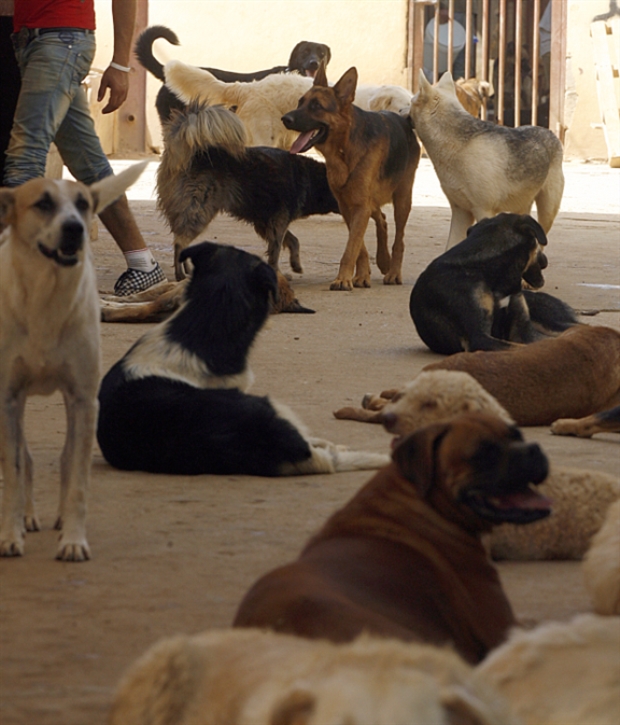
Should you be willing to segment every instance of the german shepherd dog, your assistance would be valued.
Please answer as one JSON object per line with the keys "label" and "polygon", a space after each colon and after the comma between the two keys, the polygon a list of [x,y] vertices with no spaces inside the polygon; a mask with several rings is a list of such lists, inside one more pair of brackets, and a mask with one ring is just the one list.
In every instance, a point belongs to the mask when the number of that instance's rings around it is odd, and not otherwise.
{"label": "german shepherd dog", "polygon": [[[220,80],[226,82],[250,82],[263,79],[269,75],[287,72],[293,72],[313,78],[315,76],[321,62],[328,64],[331,58],[330,48],[324,44],[308,41],[301,41],[293,48],[287,66],[276,66],[268,69],[247,73],[240,73],[212,68],[203,68]],[[163,38],[173,45],[180,45],[178,38],[172,30],[164,26],[153,26],[146,29],[139,37],[135,46],[135,53],[140,63],[159,80],[165,81],[163,66],[154,56],[152,49],[153,42],[159,38]],[[156,97],[156,108],[162,125],[169,119],[172,109],[182,110],[186,105],[163,84]]]}
{"label": "german shepherd dog", "polygon": [[[297,108],[284,115],[282,120],[286,128],[302,132],[290,150],[292,154],[302,153],[314,146],[325,157],[328,181],[349,230],[349,236],[337,277],[329,287],[333,290],[350,290],[354,287],[369,287],[371,275],[368,253],[364,243],[364,235],[371,216],[377,225],[377,265],[383,274],[385,284],[402,284],[402,262],[404,251],[404,230],[410,212],[413,183],[420,156],[420,147],[413,131],[410,119],[391,112],[367,112],[353,105],[358,77],[356,67],[350,68],[333,87],[328,86],[324,65],[317,73],[312,88],[301,97]],[[387,224],[380,206],[390,202],[394,205],[395,237],[391,256],[388,248]]]}
{"label": "german shepherd dog", "polygon": [[192,104],[186,110],[173,112],[171,120],[164,127],[164,150],[157,176],[158,205],[168,221],[174,236],[174,266],[177,280],[184,278],[184,270],[180,262],[180,254],[210,223],[218,213],[225,212],[238,219],[252,224],[257,233],[268,243],[268,263],[277,270],[282,245],[289,248],[292,271],[302,273],[298,239],[287,229],[293,221],[314,214],[339,213],[338,205],[328,185],[325,164],[310,158],[292,155],[281,149],[266,147],[246,147],[244,126],[237,116],[223,107]]}
{"label": "german shepherd dog", "polygon": [[184,250],[182,257],[190,256],[195,269],[187,285],[185,302],[171,318],[149,330],[106,374],[100,388],[97,439],[105,459],[118,469],[185,475],[212,474],[240,474],[270,476],[321,473],[382,467],[389,458],[383,454],[351,451],[322,440],[309,437],[303,426],[287,407],[268,398],[247,394],[253,378],[248,362],[250,348],[268,316],[270,297],[277,293],[276,271],[256,256],[230,246],[204,242]]}
{"label": "german shepherd dog", "polygon": [[511,347],[513,343],[530,343],[550,333],[558,333],[577,323],[574,311],[559,299],[538,292],[522,291],[523,279],[536,291],[544,285],[543,271],[547,266],[547,259],[543,251],[547,239],[542,227],[529,215],[502,213],[490,219],[485,219],[469,229],[466,239],[433,260],[417,279],[410,296],[410,313],[420,338],[434,352],[448,355],[464,351],[499,350]]}

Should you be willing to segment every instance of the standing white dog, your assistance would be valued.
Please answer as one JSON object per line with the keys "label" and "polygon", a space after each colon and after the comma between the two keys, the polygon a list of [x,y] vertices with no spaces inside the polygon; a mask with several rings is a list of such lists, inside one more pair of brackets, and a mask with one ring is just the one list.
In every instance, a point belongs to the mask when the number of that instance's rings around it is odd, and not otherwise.
{"label": "standing white dog", "polygon": [[431,85],[421,70],[418,93],[412,99],[410,112],[416,132],[434,166],[442,188],[451,206],[452,216],[447,248],[451,247],[465,239],[469,227],[476,221],[505,212],[528,214],[536,201],[538,221],[547,234],[559,210],[564,186],[562,166],[563,150],[561,142],[550,130],[536,126],[506,127],[472,117],[458,101],[451,73],[445,73],[436,85]]}
{"label": "standing white dog", "polygon": [[142,174],[146,161],[88,187],[76,182],[63,180],[34,179],[14,189],[0,188],[0,226],[9,225],[0,238],[0,458],[4,474],[3,510],[0,531],[0,556],[20,556],[24,552],[24,530],[35,531],[40,529],[33,502],[33,466],[24,435],[24,412],[27,395],[48,395],[58,389],[63,393],[67,417],[66,441],[61,458],[61,489],[56,528],[62,529],[56,558],[68,561],[80,561],[91,558],[85,530],[86,499],[97,414],[97,393],[100,376],[99,324],[100,312],[95,270],[89,243],[89,231],[93,216],[118,198]]}

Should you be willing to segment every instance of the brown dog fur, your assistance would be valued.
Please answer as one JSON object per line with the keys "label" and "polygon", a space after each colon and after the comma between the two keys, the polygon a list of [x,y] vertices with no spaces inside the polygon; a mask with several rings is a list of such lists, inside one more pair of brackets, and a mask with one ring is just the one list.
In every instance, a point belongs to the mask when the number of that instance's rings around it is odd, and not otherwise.
{"label": "brown dog fur", "polygon": [[[233,625],[245,627],[259,626],[312,638],[326,638],[336,642],[349,641],[363,631],[382,636],[441,645],[451,643],[459,654],[472,663],[481,660],[489,650],[501,643],[515,620],[495,569],[491,565],[479,538],[494,525],[462,500],[466,492],[481,486],[478,468],[480,451],[491,445],[511,473],[509,482],[493,467],[483,474],[490,495],[509,491],[546,475],[546,460],[537,446],[523,444],[517,429],[491,415],[471,414],[421,429],[405,439],[393,452],[393,462],[378,472],[354,498],[330,518],[319,533],[306,546],[297,561],[276,569],[259,580],[243,599]],[[533,469],[513,479],[524,456],[535,462]]]}
{"label": "brown dog fur", "polygon": [[601,326],[576,325],[557,337],[539,341],[507,351],[459,353],[426,366],[423,370],[459,370],[469,373],[503,406],[519,425],[526,426],[550,425],[559,418],[580,418],[612,407],[620,402],[620,332],[612,328]]}
{"label": "brown dog fur", "polygon": [[[316,149],[325,157],[328,182],[349,230],[349,236],[337,277],[329,288],[333,290],[350,290],[354,287],[369,287],[371,274],[368,253],[364,244],[364,235],[371,216],[377,225],[377,265],[383,274],[385,284],[402,284],[402,262],[404,250],[404,230],[410,212],[413,183],[420,156],[420,146],[408,121],[397,114],[366,112],[353,105],[357,81],[357,70],[351,67],[333,87],[328,86],[325,69],[321,67],[310,90],[300,99],[298,107],[281,118],[287,128],[303,132],[290,152],[303,152],[315,144],[312,140],[302,144],[301,140],[318,128],[323,130],[316,136]],[[395,238],[391,254],[388,249],[387,224],[380,206],[390,202],[394,204]]]}

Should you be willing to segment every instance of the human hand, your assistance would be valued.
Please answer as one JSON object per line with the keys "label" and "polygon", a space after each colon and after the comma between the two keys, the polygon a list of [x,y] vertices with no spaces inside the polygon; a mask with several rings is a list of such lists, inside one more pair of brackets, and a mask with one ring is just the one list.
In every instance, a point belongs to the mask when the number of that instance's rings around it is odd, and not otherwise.
{"label": "human hand", "polygon": [[100,103],[103,100],[109,88],[110,93],[107,104],[101,111],[104,115],[115,111],[123,104],[127,97],[129,88],[129,74],[114,68],[108,67],[103,74],[99,88],[97,99]]}

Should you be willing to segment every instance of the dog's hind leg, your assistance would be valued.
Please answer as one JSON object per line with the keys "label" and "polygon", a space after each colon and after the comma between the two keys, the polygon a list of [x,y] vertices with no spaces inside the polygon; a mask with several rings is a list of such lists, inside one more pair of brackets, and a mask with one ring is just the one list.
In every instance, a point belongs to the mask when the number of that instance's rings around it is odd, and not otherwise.
{"label": "dog's hind leg", "polygon": [[466,238],[468,228],[474,224],[475,220],[474,216],[470,211],[451,205],[452,214],[449,235],[446,247],[447,250]]}
{"label": "dog's hind leg", "polygon": [[302,274],[303,272],[300,257],[300,246],[298,238],[289,231],[291,230],[287,230],[283,240],[283,245],[289,249],[289,260],[291,268],[295,273]]}
{"label": "dog's hind leg", "polygon": [[395,226],[395,236],[392,248],[391,263],[390,268],[384,276],[383,280],[384,284],[402,284],[402,265],[404,254],[404,234],[412,203],[412,195],[413,177],[409,183],[404,183],[396,189],[393,195],[393,199]]}
{"label": "dog's hind leg", "polygon": [[28,460],[29,456],[26,445],[23,426],[26,396],[24,392],[18,392],[11,396],[6,395],[2,401],[3,409],[0,413],[0,456],[4,477],[4,488],[2,506],[2,519],[0,527],[0,556],[22,556],[24,551],[25,514],[26,510]]}
{"label": "dog's hind leg", "polygon": [[564,178],[561,163],[551,166],[546,180],[535,198],[538,222],[546,233],[548,233],[556,217],[560,207],[564,186]]}
{"label": "dog's hind leg", "polygon": [[371,215],[376,225],[377,248],[376,255],[376,263],[382,274],[387,274],[390,268],[391,262],[391,258],[388,245],[388,241],[387,222],[385,214],[379,209],[374,209]]}

